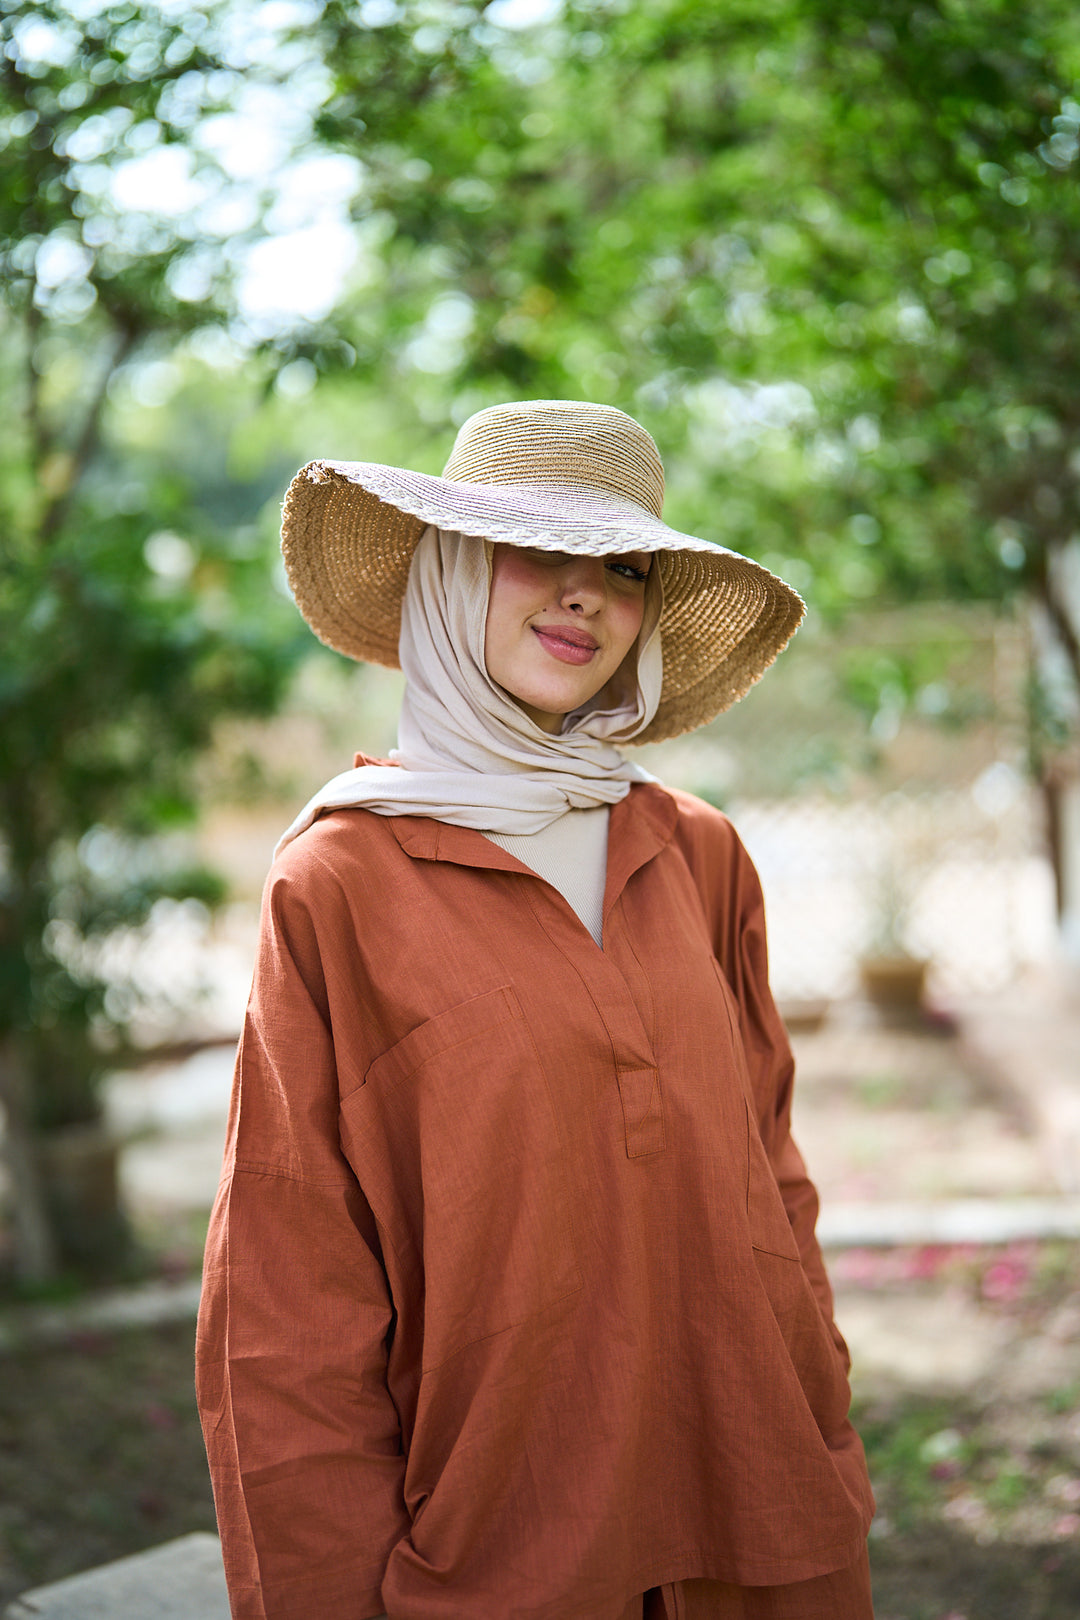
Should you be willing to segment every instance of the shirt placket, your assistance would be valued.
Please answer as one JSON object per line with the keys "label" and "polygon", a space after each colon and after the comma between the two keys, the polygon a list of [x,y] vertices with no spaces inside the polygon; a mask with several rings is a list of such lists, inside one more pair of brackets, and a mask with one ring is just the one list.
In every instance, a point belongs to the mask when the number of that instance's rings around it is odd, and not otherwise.
{"label": "shirt placket", "polygon": [[666,1144],[661,1079],[653,1040],[642,1013],[651,1014],[651,998],[639,963],[634,960],[637,994],[630,986],[620,964],[624,951],[617,936],[622,930],[617,907],[604,923],[615,937],[605,939],[605,950],[599,950],[561,896],[544,884],[529,886],[529,901],[542,928],[578,973],[609,1039],[620,1098],[627,1158],[637,1159],[661,1152]]}
{"label": "shirt placket", "polygon": [[645,1021],[652,1022],[651,994],[644,970],[623,936],[622,894],[632,874],[656,854],[670,835],[631,815],[622,837],[616,828],[631,807],[622,802],[613,808],[609,844],[609,866],[604,908],[604,950],[599,948],[562,894],[508,852],[465,830],[418,818],[396,826],[404,849],[421,858],[458,860],[465,864],[518,872],[529,878],[524,891],[540,926],[578,974],[609,1039],[620,1098],[627,1158],[637,1159],[660,1153],[666,1145],[662,1088],[654,1041]]}

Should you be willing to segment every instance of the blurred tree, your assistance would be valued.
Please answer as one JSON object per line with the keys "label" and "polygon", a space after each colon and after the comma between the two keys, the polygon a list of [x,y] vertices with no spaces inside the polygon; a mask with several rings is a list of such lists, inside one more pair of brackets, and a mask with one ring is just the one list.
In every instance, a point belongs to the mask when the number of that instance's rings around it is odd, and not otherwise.
{"label": "blurred tree", "polygon": [[811,159],[823,193],[815,288],[829,307],[832,347],[848,354],[868,416],[855,423],[859,466],[847,483],[851,498],[868,519],[857,534],[867,558],[879,553],[878,578],[905,591],[1004,598],[1029,590],[1040,605],[1080,688],[1080,629],[1066,584],[1065,552],[1076,527],[1080,478],[1080,396],[1073,376],[1080,337],[1080,193],[1077,188],[1080,76],[1080,22],[1074,8],[1051,0],[982,4],[826,3],[814,0],[804,7],[811,30],[805,73],[816,82],[825,110]]}
{"label": "blurred tree", "polygon": [[1080,943],[1080,847],[1072,847],[1080,821],[1080,762],[1076,754],[1080,707],[1080,395],[1075,380],[1080,334],[1078,139],[1080,135],[1080,20],[1072,7],[1050,0],[1010,4],[827,4],[816,0],[806,8],[814,40],[807,67],[830,109],[814,159],[828,204],[823,234],[831,250],[834,291],[844,284],[847,297],[834,316],[863,387],[870,414],[856,422],[864,449],[847,481],[869,580],[915,594],[927,589],[1032,603],[1033,650],[1029,736],[1032,768],[1044,791],[1060,913],[1075,950]]}
{"label": "blurred tree", "polygon": [[[93,942],[153,904],[154,882],[118,883],[90,830],[102,824],[140,839],[191,812],[190,767],[219,713],[270,706],[286,673],[264,607],[265,560],[228,532],[183,460],[123,458],[115,424],[168,395],[175,343],[217,311],[242,311],[230,338],[273,375],[300,454],[355,454],[440,467],[456,425],[475,408],[515,395],[589,397],[628,407],[656,433],[672,474],[671,521],[752,553],[792,579],[824,614],[884,598],[1035,599],[1072,684],[1039,696],[1045,738],[1072,725],[1080,670],[1077,617],[1067,586],[1080,454],[1072,360],[1080,318],[1076,157],[1080,117],[1080,18],[1066,0],[452,0],[220,0],[200,8],[126,0],[2,1],[1,374],[19,415],[0,450],[4,889],[0,933],[4,1087],[16,1145],[50,1120],[94,1113],[92,1032],[124,1024]],[[24,1270],[48,1268],[49,1235],[30,1152],[17,1153]],[[260,85],[289,83],[289,98],[252,123]],[[342,420],[326,443],[326,410],[304,394],[318,377]],[[352,232],[333,234],[330,215],[349,207]],[[272,203],[274,254],[257,252]],[[214,490],[220,508],[237,499],[223,477]]]}
{"label": "blurred tree", "polygon": [[[103,972],[102,945],[113,930],[141,926],[162,895],[214,900],[220,885],[208,873],[170,868],[153,841],[193,815],[192,766],[224,713],[267,713],[282,690],[295,646],[271,610],[266,563],[208,510],[195,483],[168,456],[125,461],[113,432],[116,397],[132,390],[149,406],[170,342],[212,314],[212,286],[190,287],[193,254],[215,263],[189,212],[200,198],[200,162],[184,141],[195,120],[230,104],[240,77],[212,44],[206,15],[178,7],[14,5],[0,7],[0,139],[6,154],[0,184],[0,356],[7,410],[0,464],[0,1078],[14,1207],[15,1269],[24,1280],[42,1281],[68,1262],[115,1263],[124,1249],[124,1227],[95,1127],[101,1115],[96,1082],[133,1009]],[[131,201],[149,153],[161,154],[162,207],[151,211]]]}
{"label": "blurred tree", "polygon": [[653,0],[647,8],[612,0],[496,0],[487,7],[376,0],[357,8],[326,0],[315,28],[336,81],[318,123],[322,138],[365,162],[364,216],[382,221],[388,281],[338,314],[377,390],[415,389],[436,425],[511,393],[586,395],[626,406],[653,427],[677,473],[671,518],[751,553],[790,578],[828,615],[858,602],[947,598],[1036,605],[1031,748],[1054,815],[1080,713],[1080,395],[1074,377],[1080,330],[1079,190],[1080,14],[1065,0]]}
{"label": "blurred tree", "polygon": [[1080,679],[1080,642],[1062,584],[1061,553],[1075,524],[1078,398],[1070,363],[1080,325],[1076,159],[1080,112],[1080,18],[1066,0],[923,0],[710,0],[655,0],[646,8],[612,0],[433,5],[424,0],[326,1],[310,30],[334,76],[317,124],[320,139],[363,160],[359,217],[379,230],[386,275],[343,304],[335,317],[373,389],[427,396],[427,420],[448,426],[475,406],[514,392],[601,397],[645,414],[679,468],[679,516],[778,565],[786,559],[823,610],[879,596],[1011,598],[1034,592]]}

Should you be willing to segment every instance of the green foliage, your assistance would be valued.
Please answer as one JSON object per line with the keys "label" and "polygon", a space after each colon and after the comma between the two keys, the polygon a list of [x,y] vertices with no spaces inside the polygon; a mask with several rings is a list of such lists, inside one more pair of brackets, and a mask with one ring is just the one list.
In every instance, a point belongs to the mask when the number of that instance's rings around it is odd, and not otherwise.
{"label": "green foliage", "polygon": [[[269,713],[279,699],[301,645],[293,616],[275,610],[264,549],[249,525],[266,493],[255,482],[245,486],[247,529],[215,510],[215,487],[225,483],[225,446],[173,420],[173,442],[139,450],[124,395],[227,295],[228,261],[216,247],[217,279],[191,297],[191,254],[208,251],[204,226],[167,196],[156,211],[124,206],[124,184],[147,152],[175,146],[179,161],[170,171],[178,190],[226,184],[210,157],[184,145],[194,123],[232,103],[241,82],[226,50],[225,12],[124,4],[107,7],[0,6],[0,133],[5,159],[0,187],[0,338],[9,430],[0,451],[0,1069],[19,1196],[33,1199],[32,1144],[37,1133],[98,1118],[96,1081],[138,1005],[105,969],[105,946],[118,932],[139,930],[165,898],[217,903],[221,881],[170,853],[164,836],[196,815],[194,768],[224,715]],[[45,1195],[43,1211],[16,1210],[21,1270],[45,1272],[62,1257],[39,1231],[35,1254],[26,1235],[65,1197]]]}
{"label": "green foliage", "polygon": [[1042,595],[1078,671],[1076,637],[1053,581],[1053,561],[1075,523],[1077,407],[1071,361],[1080,310],[1076,168],[1080,27],[1065,0],[986,5],[816,0],[627,6],[580,0],[531,30],[499,26],[499,9],[404,2],[363,28],[352,6],[322,4],[314,33],[335,80],[316,122],[320,139],[365,163],[364,219],[379,222],[385,279],[368,284],[335,317],[373,390],[414,390],[427,421],[456,422],[474,407],[514,393],[593,396],[635,409],[658,434],[673,470],[672,518],[785,567],[825,613],[862,601],[956,596],[1004,601],[1031,589]]}
{"label": "green foliage", "polygon": [[[97,969],[93,941],[110,927],[139,927],[161,894],[197,890],[193,878],[78,874],[100,826],[140,847],[194,814],[193,768],[221,716],[270,710],[304,641],[268,583],[272,521],[262,516],[296,462],[321,453],[400,461],[438,471],[457,425],[473,410],[505,397],[590,397],[627,407],[657,435],[670,471],[669,520],[750,553],[793,581],[824,619],[885,601],[1038,599],[1074,689],[1080,678],[1080,638],[1063,562],[1080,513],[1080,399],[1073,381],[1079,317],[1080,21],[1067,0],[648,0],[567,0],[527,19],[506,0],[296,0],[291,7],[222,0],[194,9],[166,0],[0,0],[0,383],[10,404],[0,456],[0,837],[6,850],[0,920],[0,1031],[15,1032],[34,1072],[92,1072],[90,1033],[124,1022]],[[278,171],[306,159],[345,164],[357,260],[337,305],[290,318],[252,304],[252,250],[290,215],[237,151],[231,115],[287,85],[275,134]],[[930,647],[851,660],[849,693],[880,729],[905,707],[962,725],[970,710]],[[1039,675],[1032,688],[1036,761],[1066,744],[1076,702]],[[319,270],[312,248],[297,282]]]}
{"label": "green foliage", "polygon": [[942,1484],[933,1476],[934,1442],[938,1435],[953,1435],[957,1416],[955,1406],[942,1401],[910,1402],[882,1413],[871,1411],[860,1416],[860,1430],[872,1479],[880,1490],[882,1481],[888,1483],[889,1510],[901,1528],[911,1528],[943,1494]]}

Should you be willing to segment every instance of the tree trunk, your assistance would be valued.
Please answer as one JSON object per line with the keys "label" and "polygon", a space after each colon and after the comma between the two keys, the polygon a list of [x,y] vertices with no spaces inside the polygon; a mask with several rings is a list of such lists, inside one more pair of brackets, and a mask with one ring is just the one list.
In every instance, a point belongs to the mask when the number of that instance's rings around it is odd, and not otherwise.
{"label": "tree trunk", "polygon": [[0,1043],[0,1094],[6,1115],[3,1146],[11,1183],[15,1270],[17,1278],[24,1283],[43,1283],[55,1277],[59,1268],[57,1248],[43,1186],[36,1144],[27,1119],[25,1070],[11,1037]]}
{"label": "tree trunk", "polygon": [[[1080,746],[1075,738],[1072,743],[1041,759],[1041,783],[1047,815],[1048,845],[1054,873],[1061,942],[1069,959],[1080,962]],[[1047,550],[1037,581],[1039,596],[1053,640],[1066,659],[1076,699],[1080,700],[1080,559],[1075,539]]]}

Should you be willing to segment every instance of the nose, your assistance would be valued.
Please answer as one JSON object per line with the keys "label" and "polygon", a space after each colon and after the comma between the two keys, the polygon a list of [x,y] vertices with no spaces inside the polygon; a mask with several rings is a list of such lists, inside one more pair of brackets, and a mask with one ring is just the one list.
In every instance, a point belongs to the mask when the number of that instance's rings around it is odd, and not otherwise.
{"label": "nose", "polygon": [[606,577],[603,559],[585,556],[574,556],[567,561],[560,570],[558,598],[560,606],[565,610],[584,615],[595,613],[603,606],[606,595]]}

